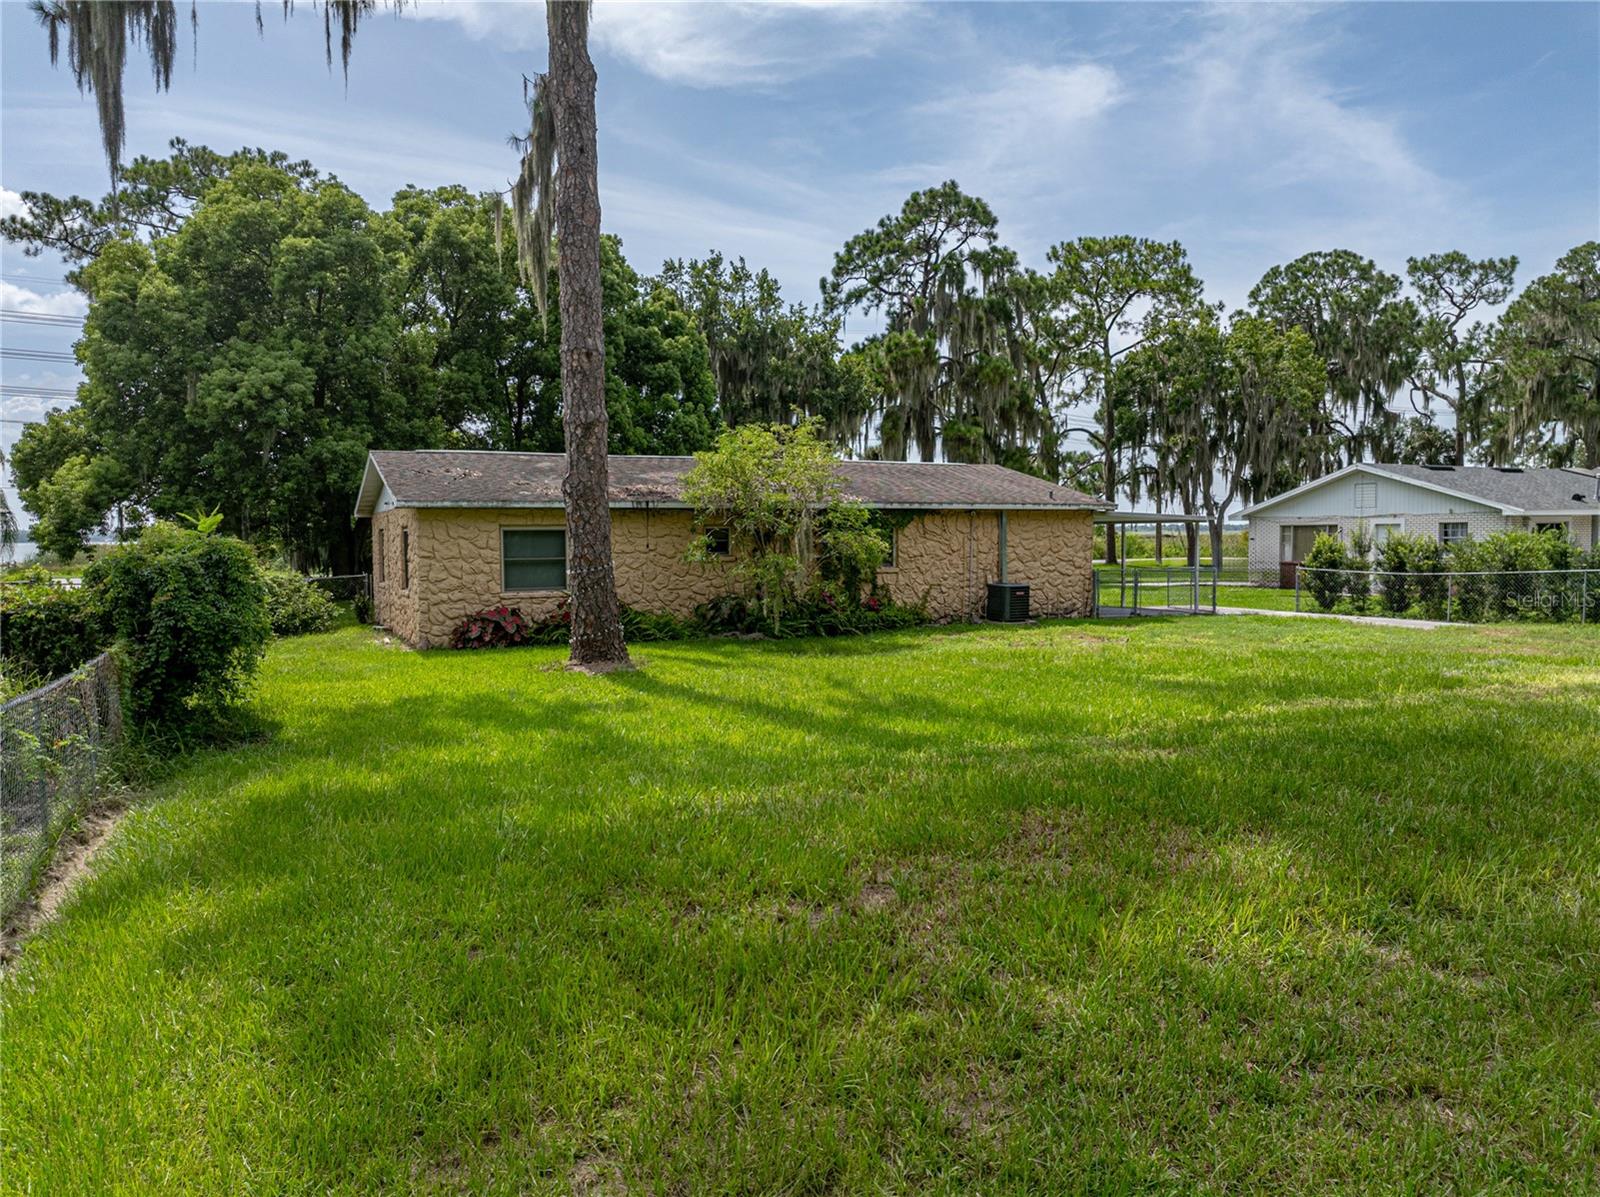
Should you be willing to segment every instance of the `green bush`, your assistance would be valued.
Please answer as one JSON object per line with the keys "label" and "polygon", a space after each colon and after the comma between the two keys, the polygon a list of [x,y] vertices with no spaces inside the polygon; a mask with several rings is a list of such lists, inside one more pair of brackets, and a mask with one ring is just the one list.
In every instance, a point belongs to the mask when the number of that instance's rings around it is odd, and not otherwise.
{"label": "green bush", "polygon": [[741,595],[722,596],[696,608],[694,622],[703,635],[756,635],[779,639],[860,634],[917,626],[931,622],[925,606],[895,604],[884,593],[872,593],[855,602],[824,587],[786,609],[781,620],[775,620],[760,603]]}
{"label": "green bush", "polygon": [[1304,569],[1303,578],[1304,586],[1318,606],[1325,610],[1332,610],[1346,590],[1346,575],[1342,572],[1353,568],[1344,542],[1336,536],[1321,532],[1316,538],[1303,563]]}
{"label": "green bush", "polygon": [[1454,608],[1454,617],[1473,622],[1505,620],[1546,619],[1559,620],[1576,616],[1582,593],[1572,594],[1573,579],[1566,575],[1533,576],[1548,571],[1574,569],[1582,554],[1571,541],[1558,532],[1537,533],[1511,529],[1487,536],[1480,540],[1460,542],[1450,548],[1450,569],[1468,575],[1457,579]]}
{"label": "green bush", "polygon": [[96,656],[110,638],[87,589],[54,584],[43,570],[13,572],[0,585],[0,650],[15,671],[31,673],[48,679],[64,675]]}
{"label": "green bush", "polygon": [[159,522],[144,531],[138,541],[110,552],[91,566],[84,576],[124,653],[127,711],[134,724],[176,737],[180,744],[217,731],[249,685],[271,633],[262,572],[249,546],[233,538]]}
{"label": "green bush", "polygon": [[266,606],[272,632],[275,636],[290,636],[323,631],[331,627],[337,616],[337,606],[327,594],[300,575],[289,571],[266,571],[263,575]]}
{"label": "green bush", "polygon": [[1439,575],[1445,564],[1445,550],[1436,540],[1417,534],[1395,534],[1380,548],[1377,559],[1379,596],[1384,608],[1392,614],[1404,615],[1420,602],[1428,616],[1443,617],[1446,598],[1446,582]]}

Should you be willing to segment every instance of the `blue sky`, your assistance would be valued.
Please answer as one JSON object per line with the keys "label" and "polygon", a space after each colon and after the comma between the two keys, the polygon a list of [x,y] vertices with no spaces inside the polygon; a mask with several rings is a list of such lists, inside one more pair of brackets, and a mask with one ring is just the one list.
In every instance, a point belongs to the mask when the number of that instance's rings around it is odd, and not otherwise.
{"label": "blue sky", "polygon": [[[1519,285],[1547,270],[1564,250],[1600,234],[1600,4],[900,4],[602,4],[595,14],[603,217],[639,270],[715,248],[772,269],[792,297],[811,301],[840,244],[898,206],[910,190],[951,178],[995,207],[1004,240],[1037,266],[1053,242],[1114,231],[1183,241],[1212,298],[1236,307],[1265,268],[1313,249],[1354,248],[1399,273],[1407,255],[1447,249],[1520,257]],[[128,154],[159,153],[173,135],[221,149],[258,144],[310,159],[381,206],[404,183],[500,187],[515,164],[504,139],[522,123],[521,78],[545,62],[541,5],[434,1],[362,28],[346,83],[323,63],[321,22],[306,4],[286,23],[271,3],[259,38],[250,4],[200,3],[198,55],[181,52],[170,93],[157,95],[140,61],[128,65]],[[48,62],[44,37],[20,0],[3,0],[0,20],[0,206],[25,189],[100,195],[107,183],[92,102]],[[82,311],[76,297],[52,285],[61,265],[0,249],[0,297],[7,308]],[[6,384],[70,385],[72,368],[23,370],[5,363]],[[6,345],[65,348],[71,336],[5,324]],[[6,398],[7,419],[32,418],[46,402]]]}

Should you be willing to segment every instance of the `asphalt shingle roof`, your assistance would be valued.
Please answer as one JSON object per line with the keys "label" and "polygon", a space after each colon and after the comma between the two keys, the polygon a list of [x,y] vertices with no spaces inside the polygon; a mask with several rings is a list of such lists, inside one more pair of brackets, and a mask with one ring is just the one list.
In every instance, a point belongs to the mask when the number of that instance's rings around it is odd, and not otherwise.
{"label": "asphalt shingle roof", "polygon": [[[437,451],[372,451],[356,514],[370,515],[377,499],[373,467],[399,506],[560,506],[564,454],[441,450]],[[1106,509],[1109,504],[1073,489],[997,465],[866,461],[846,461],[838,466],[846,495],[874,507],[933,509],[940,508],[1063,508]],[[612,505],[681,505],[682,477],[694,464],[693,457],[612,455],[609,459],[609,492]]]}
{"label": "asphalt shingle roof", "polygon": [[1416,465],[1384,464],[1375,468],[1400,477],[1447,488],[1497,505],[1535,512],[1578,509],[1591,507],[1600,512],[1600,502],[1596,498],[1596,474],[1590,471],[1561,468],[1532,468],[1519,471],[1511,471],[1488,467],[1439,467]]}

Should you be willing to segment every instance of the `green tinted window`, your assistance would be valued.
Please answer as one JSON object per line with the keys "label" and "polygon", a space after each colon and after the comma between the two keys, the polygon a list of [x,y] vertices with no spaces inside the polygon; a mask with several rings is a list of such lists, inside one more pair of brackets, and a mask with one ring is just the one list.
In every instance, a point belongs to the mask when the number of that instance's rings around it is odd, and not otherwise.
{"label": "green tinted window", "polygon": [[510,591],[533,590],[559,590],[565,588],[565,531],[560,529],[514,529],[502,531],[503,589]]}

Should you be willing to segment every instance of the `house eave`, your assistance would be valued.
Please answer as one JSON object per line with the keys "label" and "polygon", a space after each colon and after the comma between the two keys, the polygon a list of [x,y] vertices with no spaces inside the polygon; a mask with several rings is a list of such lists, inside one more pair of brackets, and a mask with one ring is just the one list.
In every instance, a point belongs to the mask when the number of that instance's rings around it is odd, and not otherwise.
{"label": "house eave", "polygon": [[[969,503],[924,503],[870,503],[865,505],[876,510],[940,511],[1018,511],[1101,512],[1115,510],[1110,504],[1017,503],[997,504]],[[551,510],[562,510],[566,505],[560,500],[518,501],[457,501],[441,500],[413,501],[395,495],[394,506],[399,509]],[[676,500],[613,500],[607,504],[610,510],[692,510],[692,505]],[[371,510],[363,511],[359,500],[355,516],[361,518],[372,515]]]}
{"label": "house eave", "polygon": [[1290,499],[1354,473],[1366,473],[1380,476],[1392,481],[1416,486],[1442,495],[1489,508],[1504,516],[1521,516],[1532,514],[1523,509],[1480,496],[1443,486],[1431,481],[1391,472],[1374,463],[1356,463],[1239,511],[1239,518],[1252,518]]}

